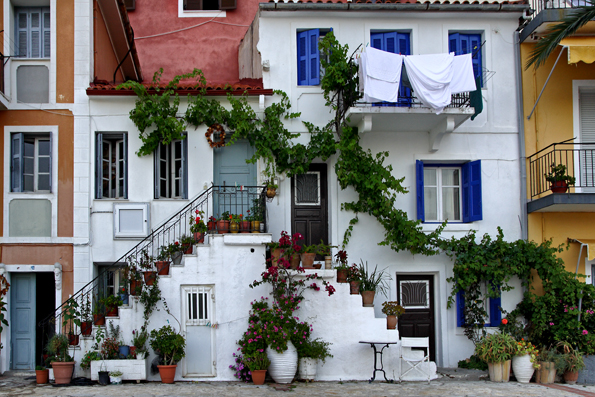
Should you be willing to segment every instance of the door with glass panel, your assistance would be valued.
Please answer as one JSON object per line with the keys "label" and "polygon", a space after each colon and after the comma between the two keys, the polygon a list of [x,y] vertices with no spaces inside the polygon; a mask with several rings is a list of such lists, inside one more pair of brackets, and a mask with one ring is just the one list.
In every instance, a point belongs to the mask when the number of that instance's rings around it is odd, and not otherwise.
{"label": "door with glass panel", "polygon": [[188,377],[199,376],[216,376],[215,339],[215,330],[214,301],[213,286],[205,285],[194,285],[192,286],[182,286],[181,290],[182,296],[182,325],[184,329],[186,337],[186,356],[182,361],[182,376]]}
{"label": "door with glass panel", "polygon": [[405,309],[405,313],[399,318],[398,325],[399,335],[402,337],[429,337],[430,343],[430,359],[435,362],[435,331],[434,308],[434,285],[432,275],[409,275],[397,275],[397,298],[399,302]]}

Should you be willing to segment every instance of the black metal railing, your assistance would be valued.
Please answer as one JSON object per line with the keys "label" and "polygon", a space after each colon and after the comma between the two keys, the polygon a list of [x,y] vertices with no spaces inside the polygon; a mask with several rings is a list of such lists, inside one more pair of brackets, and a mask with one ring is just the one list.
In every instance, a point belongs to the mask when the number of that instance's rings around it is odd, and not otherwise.
{"label": "black metal railing", "polygon": [[572,9],[577,8],[583,6],[587,6],[591,4],[586,0],[531,0],[531,8],[535,11],[532,16],[536,16],[540,12],[547,9]]}
{"label": "black metal railing", "polygon": [[[206,224],[210,217],[218,218],[225,216],[242,214],[241,219],[249,219],[257,216],[261,225],[258,231],[254,229],[254,222],[247,229],[244,225],[242,231],[249,232],[257,231],[264,232],[268,230],[267,223],[266,200],[266,187],[260,186],[213,186],[194,199],[178,212],[155,229],[145,238],[109,266],[102,266],[97,276],[74,294],[51,314],[38,323],[38,330],[42,336],[42,346],[45,346],[47,339],[57,332],[72,332],[77,336],[80,332],[79,327],[69,323],[66,329],[62,329],[62,321],[71,302],[76,302],[79,311],[82,306],[91,303],[92,308],[101,309],[99,302],[111,294],[117,294],[118,285],[111,289],[106,287],[106,280],[111,273],[122,270],[128,266],[141,263],[148,257],[154,258],[158,256],[162,247],[180,240],[182,236],[192,236],[190,220],[200,215]],[[208,233],[218,233],[218,229],[212,229]]]}
{"label": "black metal railing", "polygon": [[528,157],[529,169],[528,175],[530,187],[530,197],[533,198],[550,190],[550,183],[545,179],[550,172],[552,167],[561,164],[566,167],[566,174],[576,179],[574,187],[583,188],[588,188],[595,187],[595,143],[575,143],[566,141],[553,144]]}
{"label": "black metal railing", "polygon": [[[358,107],[369,106],[402,107],[415,108],[427,108],[412,92],[407,96],[399,96],[399,102],[395,103],[386,102],[376,103],[370,103],[361,101],[357,101],[354,105]],[[466,108],[470,107],[470,95],[468,91],[463,93],[453,94],[451,97],[451,102],[446,108]]]}

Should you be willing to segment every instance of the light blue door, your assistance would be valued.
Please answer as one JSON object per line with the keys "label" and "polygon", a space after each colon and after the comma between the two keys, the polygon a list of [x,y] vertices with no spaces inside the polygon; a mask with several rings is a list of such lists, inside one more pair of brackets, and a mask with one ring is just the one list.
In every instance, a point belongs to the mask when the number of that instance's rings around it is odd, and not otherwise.
{"label": "light blue door", "polygon": [[246,159],[251,158],[254,153],[254,148],[246,141],[242,140],[237,142],[232,145],[214,149],[214,183],[217,187],[214,196],[214,210],[215,216],[220,215],[227,211],[233,214],[242,214],[246,215],[246,211],[252,206],[250,199],[254,192],[248,194],[248,190],[242,190],[241,186],[256,186],[256,164],[246,164]]}
{"label": "light blue door", "polygon": [[34,369],[35,349],[35,338],[36,334],[35,325],[35,315],[36,311],[35,302],[36,279],[35,274],[13,274],[11,278],[11,324],[10,322],[12,354],[11,360],[12,362],[11,369],[26,370],[30,370]]}

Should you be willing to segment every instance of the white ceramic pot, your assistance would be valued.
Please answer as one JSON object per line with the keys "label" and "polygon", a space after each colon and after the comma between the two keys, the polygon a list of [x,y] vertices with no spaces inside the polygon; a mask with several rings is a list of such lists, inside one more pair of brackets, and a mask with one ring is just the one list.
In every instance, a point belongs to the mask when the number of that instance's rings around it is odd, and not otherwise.
{"label": "white ceramic pot", "polygon": [[122,384],[122,377],[120,376],[117,377],[113,376],[109,376],[110,380],[110,384],[116,384],[114,385]]}
{"label": "white ceramic pot", "polygon": [[526,354],[522,356],[516,356],[512,358],[512,366],[514,374],[518,382],[523,383],[529,383],[534,371],[530,358],[530,354]]}
{"label": "white ceramic pot", "polygon": [[291,341],[288,341],[288,348],[286,351],[282,352],[273,351],[271,348],[267,347],[267,356],[271,362],[270,366],[268,368],[269,374],[276,382],[281,384],[286,383],[291,383],[296,373],[298,361],[298,357],[297,352]]}
{"label": "white ceramic pot", "polygon": [[304,380],[308,380],[310,381],[314,380],[316,376],[318,360],[311,358],[299,358],[299,375],[300,379]]}

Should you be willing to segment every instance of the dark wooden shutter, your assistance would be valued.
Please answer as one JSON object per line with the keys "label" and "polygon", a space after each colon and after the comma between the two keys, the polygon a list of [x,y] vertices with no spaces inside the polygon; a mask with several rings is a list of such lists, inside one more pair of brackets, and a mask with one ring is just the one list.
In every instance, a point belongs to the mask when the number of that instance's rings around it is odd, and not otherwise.
{"label": "dark wooden shutter", "polygon": [[202,0],[184,0],[184,10],[202,10]]}
{"label": "dark wooden shutter", "polygon": [[419,160],[416,160],[416,190],[417,212],[417,219],[423,222],[425,221],[424,200],[424,171],[423,162]]}
{"label": "dark wooden shutter", "polygon": [[464,164],[462,168],[462,176],[463,182],[462,186],[463,192],[463,222],[470,222],[482,220],[482,202],[481,179],[481,164],[480,160],[475,161]]}
{"label": "dark wooden shutter", "polygon": [[219,0],[219,9],[222,10],[232,10],[237,8],[237,0]]}
{"label": "dark wooden shutter", "polygon": [[24,141],[24,133],[16,133],[11,135],[11,192],[23,192],[23,163]]}

